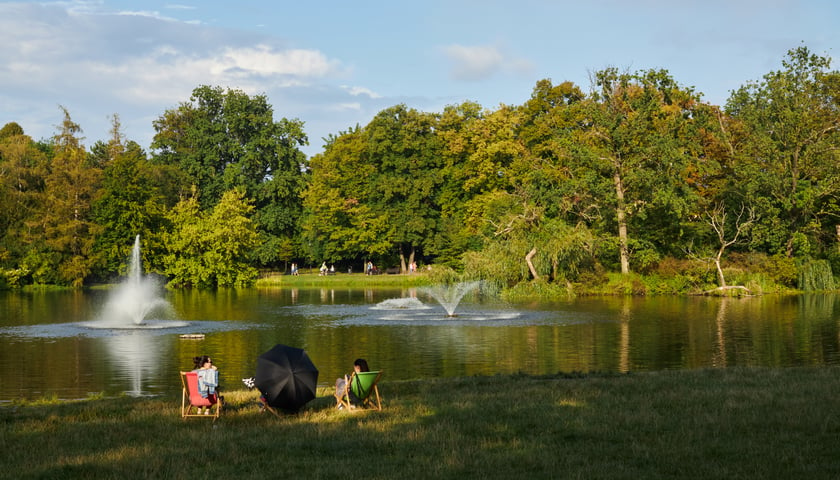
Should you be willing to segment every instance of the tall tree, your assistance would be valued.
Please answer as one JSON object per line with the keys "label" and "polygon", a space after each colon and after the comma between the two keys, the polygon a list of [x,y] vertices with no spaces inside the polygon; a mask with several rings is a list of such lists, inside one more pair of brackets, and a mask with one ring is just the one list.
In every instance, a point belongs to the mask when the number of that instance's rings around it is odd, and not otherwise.
{"label": "tall tree", "polygon": [[[135,235],[142,235],[144,247],[143,252],[148,259],[156,259],[161,252],[159,233],[163,228],[165,205],[158,189],[158,179],[144,152],[137,143],[130,141],[126,142],[120,130],[119,118],[115,115],[112,123],[111,138],[107,143],[97,142],[91,149],[95,163],[104,166],[101,194],[93,206],[93,216],[104,231],[96,238],[95,250],[103,259],[101,274],[105,276],[124,272]],[[153,261],[145,261],[146,268],[152,270],[160,266]]]}
{"label": "tall tree", "polygon": [[[666,240],[673,242],[678,231],[665,232],[662,227],[680,225],[680,219],[686,217],[693,204],[693,192],[685,180],[702,155],[697,125],[694,116],[700,101],[692,89],[680,86],[665,70],[651,70],[634,74],[620,73],[613,68],[600,71],[595,74],[588,143],[589,151],[587,155],[595,172],[612,185],[612,196],[608,200],[614,211],[613,223],[617,236],[620,270],[625,274],[630,272],[633,245],[655,254],[655,246],[652,242]],[[654,236],[644,237],[645,230],[655,232]],[[635,221],[638,225],[633,234],[630,228]]]}
{"label": "tall tree", "polygon": [[373,208],[388,219],[390,242],[397,247],[402,271],[406,271],[407,264],[414,261],[415,255],[426,246],[428,239],[433,238],[436,231],[440,215],[440,208],[437,202],[438,190],[442,180],[439,175],[441,150],[435,131],[437,120],[436,115],[409,109],[404,105],[396,105],[377,114],[364,130],[367,146],[368,161],[375,167],[375,173],[370,180],[375,194],[371,199]]}
{"label": "tall tree", "polygon": [[79,125],[73,122],[67,109],[62,107],[64,118],[59,131],[54,138],[55,155],[51,160],[45,182],[44,198],[41,213],[31,220],[29,233],[30,247],[28,260],[35,282],[66,284],[81,286],[90,274],[98,259],[94,255],[94,242],[101,229],[92,219],[91,207],[96,198],[102,170],[90,163],[87,153],[78,136],[81,132]]}
{"label": "tall tree", "polygon": [[834,226],[840,213],[840,172],[837,168],[840,149],[840,72],[830,70],[831,58],[813,54],[803,46],[789,51],[782,63],[783,69],[766,74],[761,81],[748,83],[733,93],[726,106],[727,112],[743,124],[747,134],[737,150],[739,165],[735,172],[761,218],[752,229],[752,246],[788,256],[816,254],[821,243],[835,240]]}
{"label": "tall tree", "polygon": [[48,158],[16,123],[5,125],[0,133],[0,205],[4,206],[0,210],[0,266],[17,270],[25,253],[26,223],[39,211],[43,197]]}
{"label": "tall tree", "polygon": [[434,257],[436,262],[459,270],[462,266],[462,253],[480,248],[482,238],[470,232],[465,226],[466,212],[464,206],[476,193],[465,186],[475,173],[470,165],[470,159],[475,153],[484,139],[481,126],[487,112],[479,104],[472,102],[465,102],[459,105],[452,105],[445,108],[439,119],[436,131],[441,143],[441,167],[439,171],[441,182],[437,202],[440,208],[440,219],[437,230],[437,235],[427,243],[426,253]]}
{"label": "tall tree", "polygon": [[279,260],[278,246],[286,239],[296,238],[298,231],[298,222],[302,209],[300,195],[306,183],[307,158],[298,148],[308,142],[301,121],[285,119],[274,121],[272,108],[264,95],[249,96],[240,90],[224,90],[220,87],[200,86],[193,91],[190,101],[181,104],[177,109],[169,110],[154,122],[156,133],[152,145],[155,162],[179,166],[197,188],[202,209],[211,208],[219,202],[224,192],[240,187],[254,203],[254,219],[263,238],[254,258],[266,264]]}
{"label": "tall tree", "polygon": [[311,159],[312,173],[311,182],[303,195],[306,212],[303,228],[303,236],[307,253],[313,261],[325,260],[330,262],[351,258],[375,257],[386,253],[391,247],[388,218],[374,210],[371,199],[377,194],[372,181],[376,174],[376,167],[368,161],[367,145],[361,128],[357,127],[329,139],[322,154],[317,155]]}

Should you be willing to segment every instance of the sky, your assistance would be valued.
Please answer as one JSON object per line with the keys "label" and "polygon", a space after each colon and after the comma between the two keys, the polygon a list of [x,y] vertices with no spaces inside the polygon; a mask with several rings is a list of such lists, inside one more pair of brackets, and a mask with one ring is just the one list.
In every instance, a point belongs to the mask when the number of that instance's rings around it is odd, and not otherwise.
{"label": "sky", "polygon": [[724,105],[731,91],[779,69],[788,50],[804,45],[817,54],[836,58],[840,49],[840,4],[834,0],[523,0],[323,1],[249,0],[116,0],[0,1],[0,126],[16,121],[33,140],[52,138],[63,119],[63,107],[81,127],[85,146],[109,139],[114,116],[118,115],[124,137],[149,150],[157,117],[187,101],[200,84],[240,90],[250,95],[265,95],[277,119],[301,119],[310,144],[301,149],[310,156],[323,151],[323,138],[369,123],[378,112],[400,103],[425,112],[442,112],[446,106],[472,101],[490,110],[526,102],[538,80],[571,81],[588,92],[591,73],[611,67],[630,72],[665,68],[682,85],[695,88],[709,104]]}

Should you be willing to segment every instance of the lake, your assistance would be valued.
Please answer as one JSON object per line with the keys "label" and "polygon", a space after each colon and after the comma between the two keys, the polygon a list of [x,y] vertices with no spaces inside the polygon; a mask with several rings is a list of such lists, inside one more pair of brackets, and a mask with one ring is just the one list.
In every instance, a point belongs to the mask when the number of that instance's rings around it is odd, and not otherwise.
{"label": "lake", "polygon": [[[471,292],[458,304],[453,317],[424,289],[256,288],[239,290],[166,292],[166,299],[172,307],[171,318],[160,318],[160,328],[91,328],[100,319],[109,294],[107,290],[59,292],[0,292],[0,402],[49,396],[72,400],[94,394],[162,395],[180,392],[179,370],[192,369],[192,357],[208,353],[220,368],[222,385],[230,389],[244,388],[240,379],[254,375],[257,356],[278,343],[304,348],[320,370],[319,385],[331,385],[337,377],[349,371],[355,358],[364,357],[389,380],[516,373],[549,374],[560,372],[621,372],[754,366],[781,367],[808,365],[837,365],[840,361],[839,296],[834,294],[738,298],[682,297],[587,297],[564,301],[509,304]],[[202,339],[183,339],[183,334],[203,334]]]}

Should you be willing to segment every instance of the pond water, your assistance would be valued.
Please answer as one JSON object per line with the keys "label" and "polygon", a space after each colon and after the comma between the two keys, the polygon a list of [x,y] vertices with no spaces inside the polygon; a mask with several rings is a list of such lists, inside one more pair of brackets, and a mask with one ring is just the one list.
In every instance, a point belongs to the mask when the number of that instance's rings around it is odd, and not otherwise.
{"label": "pond water", "polygon": [[[619,372],[742,366],[840,365],[840,295],[776,296],[730,299],[698,297],[582,298],[561,302],[507,304],[471,291],[461,301],[452,317],[428,292],[421,289],[274,289],[181,291],[165,293],[175,318],[154,319],[154,328],[92,328],[108,300],[108,291],[60,292],[0,292],[0,402],[53,395],[62,398],[82,398],[92,394],[161,395],[180,391],[179,370],[191,369],[194,355],[209,354],[220,369],[222,386],[242,388],[241,378],[253,376],[258,355],[278,343],[304,348],[320,371],[319,384],[328,385],[351,368],[353,359],[364,356],[374,369],[384,369],[387,380],[511,373],[552,374],[559,372]],[[183,339],[182,334],[204,334],[202,339]]]}

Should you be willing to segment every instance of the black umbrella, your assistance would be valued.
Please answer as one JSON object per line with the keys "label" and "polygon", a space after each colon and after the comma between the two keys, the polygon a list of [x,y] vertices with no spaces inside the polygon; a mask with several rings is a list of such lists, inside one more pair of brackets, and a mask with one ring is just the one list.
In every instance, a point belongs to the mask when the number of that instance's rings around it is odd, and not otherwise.
{"label": "black umbrella", "polygon": [[255,381],[255,385],[263,395],[268,405],[288,411],[296,411],[316,396],[316,391],[318,371],[307,354],[303,349],[278,344],[258,357]]}

